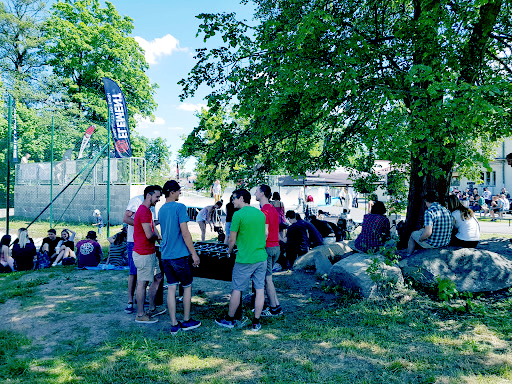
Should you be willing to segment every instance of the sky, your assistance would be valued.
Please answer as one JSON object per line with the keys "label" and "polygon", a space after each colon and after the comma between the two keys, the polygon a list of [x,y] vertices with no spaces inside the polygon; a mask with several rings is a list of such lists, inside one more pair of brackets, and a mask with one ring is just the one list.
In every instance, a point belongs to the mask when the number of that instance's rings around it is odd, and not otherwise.
{"label": "sky", "polygon": [[[236,12],[238,19],[252,20],[254,9],[252,2],[246,5],[240,4],[240,0],[147,0],[143,2],[139,0],[110,0],[120,14],[131,17],[134,21],[134,29],[132,35],[145,51],[146,60],[151,67],[147,73],[151,82],[159,85],[154,97],[158,105],[154,113],[155,119],[153,123],[146,119],[139,119],[136,129],[138,133],[149,138],[163,137],[171,148],[173,162],[183,142],[181,137],[190,133],[198,124],[198,119],[194,114],[206,105],[204,98],[210,91],[206,86],[200,88],[195,97],[180,103],[179,96],[181,89],[177,82],[186,77],[195,64],[194,55],[197,48],[218,46],[219,39],[216,44],[205,43],[201,36],[196,37],[200,20],[194,16],[204,13]],[[187,161],[186,170],[193,171],[194,161]]]}

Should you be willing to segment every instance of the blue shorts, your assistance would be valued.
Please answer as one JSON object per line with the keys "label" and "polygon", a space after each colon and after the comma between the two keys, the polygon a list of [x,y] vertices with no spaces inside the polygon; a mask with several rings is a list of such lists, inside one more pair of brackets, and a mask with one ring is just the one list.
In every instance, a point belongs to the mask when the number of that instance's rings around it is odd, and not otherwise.
{"label": "blue shorts", "polygon": [[133,261],[133,256],[134,242],[127,242],[127,251],[128,259],[129,271],[129,275],[137,275],[137,269]]}
{"label": "blue shorts", "polygon": [[180,258],[176,259],[162,259],[163,270],[167,279],[168,285],[176,285],[180,284],[184,288],[191,286],[193,279],[192,268],[191,263],[190,256]]}

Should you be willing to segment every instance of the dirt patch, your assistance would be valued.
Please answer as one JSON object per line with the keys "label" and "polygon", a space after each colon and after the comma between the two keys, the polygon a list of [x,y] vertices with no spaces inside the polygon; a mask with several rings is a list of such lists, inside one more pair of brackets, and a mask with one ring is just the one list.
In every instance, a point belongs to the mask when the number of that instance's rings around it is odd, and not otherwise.
{"label": "dirt patch", "polygon": [[[141,325],[134,322],[135,315],[125,313],[126,297],[127,271],[87,271],[73,270],[68,274],[57,277],[36,289],[32,300],[13,298],[0,305],[0,310],[6,317],[8,321],[0,324],[0,329],[17,331],[31,339],[33,343],[33,351],[38,351],[42,358],[52,356],[56,348],[72,349],[75,341],[80,340],[91,346],[97,346],[122,333],[143,332],[147,335],[157,335],[161,332],[168,332],[170,325],[168,314],[160,316],[158,323],[151,325]],[[313,275],[301,272],[286,271],[278,273],[274,276],[275,284],[284,312],[294,312],[313,302],[321,302],[334,299],[334,295],[325,293],[318,288],[320,284]],[[215,327],[213,320],[216,315],[226,313],[231,287],[229,282],[200,278],[195,278],[193,286],[193,298],[192,315],[203,322],[203,328]],[[34,279],[34,272],[22,277],[19,281]],[[244,304],[247,311],[250,299],[247,297]],[[181,318],[181,305],[178,305],[178,318]],[[167,295],[164,291],[164,304]],[[44,274],[38,273],[39,278]]]}

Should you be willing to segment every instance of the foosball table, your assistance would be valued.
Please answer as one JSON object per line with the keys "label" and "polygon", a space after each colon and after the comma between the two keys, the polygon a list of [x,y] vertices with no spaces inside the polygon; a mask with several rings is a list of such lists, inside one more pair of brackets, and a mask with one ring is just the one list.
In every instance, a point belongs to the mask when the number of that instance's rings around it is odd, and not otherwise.
{"label": "foosball table", "polygon": [[194,246],[200,259],[200,265],[192,270],[195,277],[199,277],[218,280],[231,281],[232,277],[232,272],[235,262],[236,248],[232,254],[228,254],[228,245],[219,243],[195,242]]}

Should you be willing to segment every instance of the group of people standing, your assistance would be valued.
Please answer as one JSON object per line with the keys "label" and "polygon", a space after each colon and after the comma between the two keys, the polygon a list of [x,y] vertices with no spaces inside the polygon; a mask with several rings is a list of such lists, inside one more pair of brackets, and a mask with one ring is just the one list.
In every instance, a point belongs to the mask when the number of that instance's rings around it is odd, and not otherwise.
{"label": "group of people standing", "polygon": [[[127,314],[136,311],[135,323],[152,324],[158,321],[157,316],[169,311],[171,326],[170,332],[187,331],[201,326],[201,322],[192,318],[190,314],[191,304],[191,290],[193,279],[193,268],[200,265],[200,259],[195,250],[188,226],[189,217],[185,205],[178,202],[182,190],[176,181],[172,180],[166,182],[162,188],[156,185],[147,187],[142,198],[138,196],[130,200],[123,219],[128,225],[128,255],[130,266]],[[256,332],[261,329],[260,316],[276,316],[282,313],[272,280],[272,268],[279,255],[279,213],[269,202],[271,188],[263,184],[257,188],[256,198],[260,203],[261,210],[250,205],[251,197],[250,193],[244,189],[233,191],[231,202],[235,210],[232,216],[229,240],[229,253],[233,252],[235,245],[237,246],[236,258],[232,276],[232,290],[228,313],[225,317],[215,320],[218,325],[229,328],[245,325],[248,320],[240,310],[241,292],[247,289],[250,279],[256,291],[254,314],[251,329]],[[164,273],[168,281],[167,309],[159,307],[155,304],[156,293]],[[176,317],[176,292],[179,285],[183,288],[183,322],[178,321]],[[159,211],[159,220],[154,220],[152,209],[160,199],[162,193],[166,199]],[[144,312],[146,289],[149,283],[149,310]],[[264,291],[266,287],[270,306],[264,310]],[[156,242],[160,242],[161,263],[156,254]],[[136,309],[133,299],[136,291]],[[162,233],[156,228],[159,224]]]}

